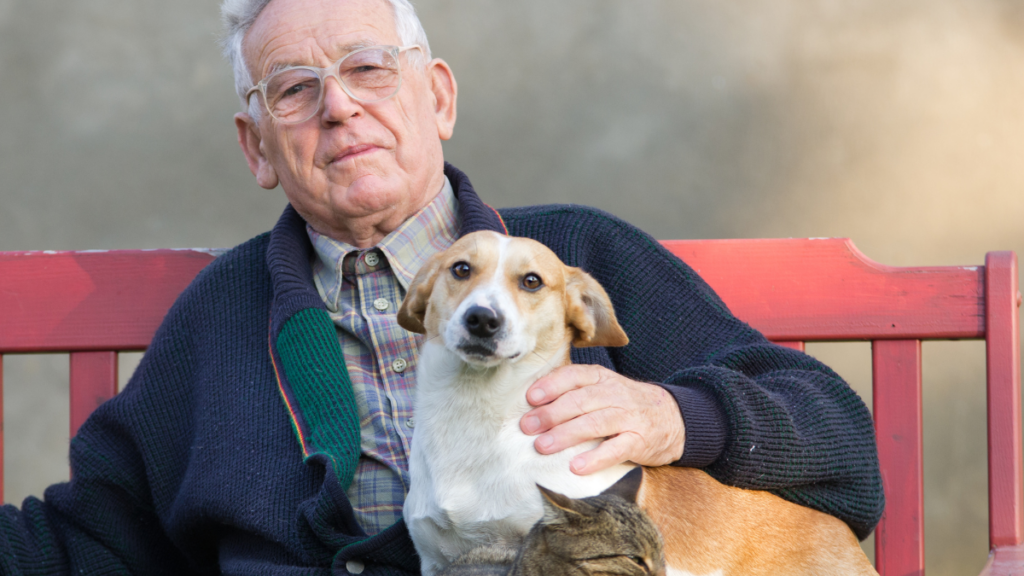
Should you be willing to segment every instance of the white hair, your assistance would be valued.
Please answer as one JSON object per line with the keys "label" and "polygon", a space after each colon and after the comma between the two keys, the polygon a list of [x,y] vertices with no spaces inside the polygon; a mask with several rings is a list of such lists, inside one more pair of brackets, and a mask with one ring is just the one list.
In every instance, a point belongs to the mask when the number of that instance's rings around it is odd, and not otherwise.
{"label": "white hair", "polygon": [[[258,119],[262,109],[258,103],[248,103],[245,96],[255,83],[245,63],[242,47],[244,36],[270,0],[224,0],[221,9],[222,23],[224,27],[224,35],[221,42],[224,54],[233,68],[235,88],[240,99],[243,110],[247,110],[251,118]],[[412,62],[423,63],[430,60],[430,49],[426,34],[412,4],[407,0],[381,0],[389,2],[394,14],[396,31],[403,46],[416,45],[422,47],[422,54],[418,51],[412,51],[408,53]]]}

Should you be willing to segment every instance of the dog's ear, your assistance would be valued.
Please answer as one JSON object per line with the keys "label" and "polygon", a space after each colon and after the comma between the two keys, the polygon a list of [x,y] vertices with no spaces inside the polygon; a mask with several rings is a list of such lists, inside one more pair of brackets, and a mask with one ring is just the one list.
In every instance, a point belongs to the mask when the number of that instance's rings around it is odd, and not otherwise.
{"label": "dog's ear", "polygon": [[426,330],[424,323],[427,306],[441,265],[441,254],[437,254],[427,261],[418,272],[414,278],[404,299],[397,313],[397,321],[400,326],[411,332],[425,334]]}
{"label": "dog's ear", "polygon": [[606,292],[597,281],[579,268],[567,267],[566,282],[566,307],[567,323],[575,329],[576,335],[572,343],[575,347],[609,346],[625,346],[630,341],[617,321],[612,304]]}

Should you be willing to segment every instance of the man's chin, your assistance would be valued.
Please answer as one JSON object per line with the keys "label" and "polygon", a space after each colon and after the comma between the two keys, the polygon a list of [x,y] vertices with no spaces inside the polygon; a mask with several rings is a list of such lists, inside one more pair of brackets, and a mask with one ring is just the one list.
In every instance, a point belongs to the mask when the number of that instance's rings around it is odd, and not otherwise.
{"label": "man's chin", "polygon": [[347,181],[347,185],[340,183],[331,183],[329,191],[331,202],[337,211],[350,218],[358,218],[368,216],[394,207],[401,198],[401,192],[397,183],[385,178],[374,172],[364,172]]}

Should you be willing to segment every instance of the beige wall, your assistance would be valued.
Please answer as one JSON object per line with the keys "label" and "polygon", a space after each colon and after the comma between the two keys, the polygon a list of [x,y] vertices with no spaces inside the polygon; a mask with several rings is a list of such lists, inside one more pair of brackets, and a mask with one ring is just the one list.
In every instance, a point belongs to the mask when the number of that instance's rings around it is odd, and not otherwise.
{"label": "beige wall", "polygon": [[[1024,5],[1015,0],[913,0],[726,2],[707,0],[519,0],[419,0],[418,7],[436,55],[449,60],[460,83],[460,115],[455,138],[445,146],[447,158],[467,172],[486,201],[498,206],[551,202],[587,203],[611,211],[663,238],[807,236],[850,236],[867,255],[888,265],[980,264],[987,250],[1024,248]],[[217,6],[212,0],[0,0],[0,250],[232,246],[270,227],[283,205],[282,194],[257,188],[236,147],[231,117],[237,106],[228,69],[216,50]],[[964,574],[981,569],[986,553],[983,349],[974,342],[925,346],[926,520],[928,574]],[[6,359],[7,500],[15,501],[66,475],[66,426],[60,402],[67,360],[47,356]],[[865,396],[871,391],[866,344],[815,346],[809,351],[830,361]]]}

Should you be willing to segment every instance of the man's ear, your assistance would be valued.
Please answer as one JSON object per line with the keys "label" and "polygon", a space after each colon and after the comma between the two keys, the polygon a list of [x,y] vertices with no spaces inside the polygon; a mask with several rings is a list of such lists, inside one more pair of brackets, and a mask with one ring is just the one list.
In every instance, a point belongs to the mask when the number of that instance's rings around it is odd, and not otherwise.
{"label": "man's ear", "polygon": [[251,171],[256,178],[259,185],[266,189],[274,189],[278,184],[278,178],[276,172],[264,153],[263,147],[263,141],[257,122],[246,113],[240,111],[234,117],[238,135],[238,141]]}
{"label": "man's ear", "polygon": [[566,267],[566,319],[568,324],[574,327],[576,334],[572,344],[577,347],[608,346],[625,346],[630,341],[617,321],[612,304],[607,294],[597,281],[579,268]]}
{"label": "man's ear", "polygon": [[441,264],[441,254],[436,254],[419,270],[409,287],[408,291],[397,313],[397,321],[400,326],[411,332],[422,334],[427,332],[424,324],[427,307]]}
{"label": "man's ear", "polygon": [[440,140],[448,140],[452,137],[456,120],[457,86],[452,70],[444,60],[436,58],[427,64],[427,75],[434,98],[434,109]]}

